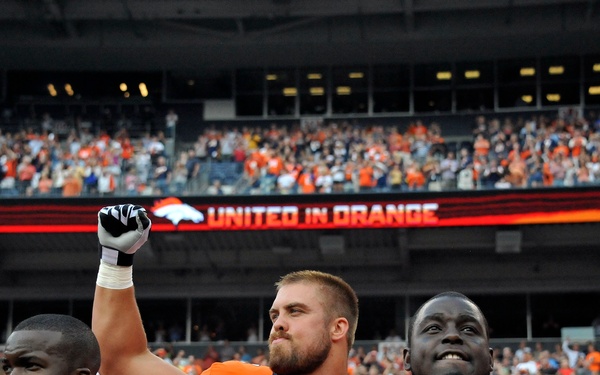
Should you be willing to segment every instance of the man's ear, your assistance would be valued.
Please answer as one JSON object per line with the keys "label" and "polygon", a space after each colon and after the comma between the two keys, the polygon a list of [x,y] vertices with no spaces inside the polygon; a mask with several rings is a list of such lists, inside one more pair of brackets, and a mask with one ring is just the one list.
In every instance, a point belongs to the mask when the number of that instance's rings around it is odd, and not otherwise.
{"label": "man's ear", "polygon": [[493,357],[494,357],[493,350],[492,348],[489,348],[490,356],[490,370],[493,370],[494,366],[494,362]]}
{"label": "man's ear", "polygon": [[411,371],[411,363],[410,365],[411,360],[410,353],[410,349],[408,348],[404,348],[403,350],[403,354],[404,370],[407,371]]}
{"label": "man's ear", "polygon": [[346,340],[346,336],[349,329],[349,323],[347,319],[345,318],[340,317],[340,318],[335,319],[331,328],[331,330],[332,340],[336,341],[342,339]]}

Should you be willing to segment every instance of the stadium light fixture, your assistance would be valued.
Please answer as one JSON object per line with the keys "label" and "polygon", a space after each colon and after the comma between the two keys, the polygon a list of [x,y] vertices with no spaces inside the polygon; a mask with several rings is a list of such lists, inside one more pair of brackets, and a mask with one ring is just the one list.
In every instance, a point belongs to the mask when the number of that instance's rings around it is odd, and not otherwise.
{"label": "stadium light fixture", "polygon": [[320,73],[311,73],[307,74],[307,79],[312,80],[318,80],[322,79],[322,74]]}
{"label": "stadium light fixture", "polygon": [[283,88],[283,95],[286,96],[290,97],[291,96],[296,96],[297,94],[297,89],[294,87],[287,87]]}
{"label": "stadium light fixture", "polygon": [[266,80],[269,81],[276,81],[278,77],[276,74],[267,74],[266,76]]}
{"label": "stadium light fixture", "polygon": [[119,86],[119,87],[122,92],[126,92],[128,88],[128,87],[126,83],[121,83]]}
{"label": "stadium light fixture", "polygon": [[533,100],[533,96],[531,95],[523,95],[521,98],[522,101],[529,104],[532,103]]}
{"label": "stadium light fixture", "polygon": [[520,70],[520,75],[523,77],[535,76],[535,68],[531,67],[522,67]]}
{"label": "stadium light fixture", "polygon": [[351,91],[351,87],[347,86],[338,86],[336,89],[337,96],[338,95],[350,95],[352,90]]}
{"label": "stadium light fixture", "polygon": [[562,75],[564,72],[564,66],[550,66],[548,70],[550,75]]}
{"label": "stadium light fixture", "polygon": [[546,95],[546,99],[550,102],[560,102],[561,97],[560,94],[556,93],[550,93]]}
{"label": "stadium light fixture", "polygon": [[450,80],[452,77],[452,73],[448,71],[438,71],[436,75],[437,80]]}
{"label": "stadium light fixture", "polygon": [[142,82],[142,83],[139,84],[139,88],[141,96],[143,97],[147,97],[149,93],[147,88],[146,84]]}
{"label": "stadium light fixture", "polygon": [[74,94],[74,92],[71,85],[72,84],[66,83],[64,87],[65,91],[68,94],[66,95],[73,96]]}
{"label": "stadium light fixture", "polygon": [[322,87],[310,87],[309,91],[311,96],[323,96],[324,94],[324,88]]}
{"label": "stadium light fixture", "polygon": [[588,89],[588,93],[591,95],[600,95],[600,86],[590,86]]}
{"label": "stadium light fixture", "polygon": [[466,79],[479,79],[480,77],[480,71],[478,70],[469,70],[465,71],[464,75]]}
{"label": "stadium light fixture", "polygon": [[364,73],[362,72],[350,72],[349,74],[349,78],[352,79],[360,79],[364,78]]}
{"label": "stadium light fixture", "polygon": [[57,96],[57,91],[52,83],[51,83],[47,85],[48,93],[49,91],[50,96],[55,97]]}

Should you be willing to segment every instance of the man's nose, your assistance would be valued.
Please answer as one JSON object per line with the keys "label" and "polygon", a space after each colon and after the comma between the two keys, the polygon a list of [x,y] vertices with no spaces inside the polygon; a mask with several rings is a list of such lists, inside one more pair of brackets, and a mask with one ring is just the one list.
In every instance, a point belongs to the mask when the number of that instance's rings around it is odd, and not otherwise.
{"label": "man's nose", "polygon": [[461,344],[462,344],[463,341],[460,335],[460,333],[456,326],[450,325],[449,325],[446,330],[443,338],[442,343]]}

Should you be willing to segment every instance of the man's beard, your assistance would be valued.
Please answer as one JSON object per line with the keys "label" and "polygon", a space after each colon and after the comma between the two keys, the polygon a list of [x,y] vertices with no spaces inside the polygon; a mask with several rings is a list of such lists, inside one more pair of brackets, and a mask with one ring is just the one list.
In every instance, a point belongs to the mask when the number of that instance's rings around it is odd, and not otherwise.
{"label": "man's beard", "polygon": [[313,345],[301,351],[290,338],[288,348],[284,348],[285,343],[270,348],[269,365],[273,372],[278,374],[291,375],[307,374],[311,373],[323,364],[329,354],[332,345],[330,339],[326,333]]}

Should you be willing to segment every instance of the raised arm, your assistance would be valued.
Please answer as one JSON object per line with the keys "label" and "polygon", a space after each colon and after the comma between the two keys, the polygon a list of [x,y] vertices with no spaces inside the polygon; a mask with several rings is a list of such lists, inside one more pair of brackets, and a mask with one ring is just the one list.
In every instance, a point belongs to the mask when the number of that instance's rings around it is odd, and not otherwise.
{"label": "raised arm", "polygon": [[135,298],[132,276],[133,255],[147,240],[151,225],[143,207],[126,204],[117,206],[105,207],[99,213],[98,233],[101,258],[93,306],[92,329],[99,341],[102,359],[100,371],[101,375],[140,374],[149,375],[179,375],[184,374],[180,370],[151,353],[147,347],[147,339]]}

